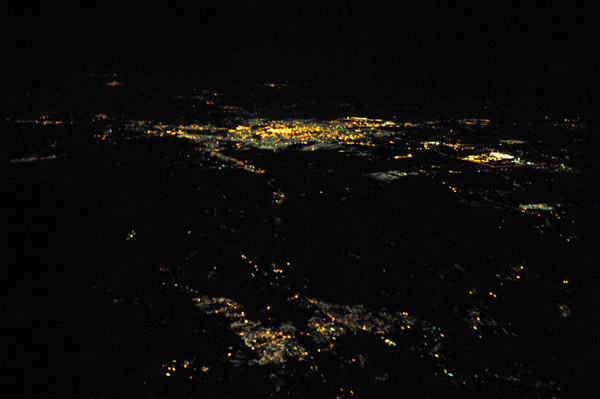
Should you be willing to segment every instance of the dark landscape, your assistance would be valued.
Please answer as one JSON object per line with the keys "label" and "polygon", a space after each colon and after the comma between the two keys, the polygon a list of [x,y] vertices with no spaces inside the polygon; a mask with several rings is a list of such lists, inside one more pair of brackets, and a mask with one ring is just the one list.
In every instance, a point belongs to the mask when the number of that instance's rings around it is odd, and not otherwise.
{"label": "dark landscape", "polygon": [[25,3],[2,28],[11,33],[24,20],[46,33],[6,40],[1,53],[15,61],[3,75],[0,105],[0,194],[5,262],[0,293],[3,339],[2,372],[11,381],[0,389],[3,398],[42,397],[55,392],[65,397],[170,398],[370,398],[395,397],[594,398],[597,368],[598,277],[597,118],[593,111],[591,44],[586,10],[490,3],[489,9],[468,4],[451,6],[414,3],[384,9],[362,5],[269,5],[248,1],[235,5],[212,2],[166,6],[155,2],[125,10],[114,4],[93,5],[85,18],[70,20],[62,11],[75,6]]}

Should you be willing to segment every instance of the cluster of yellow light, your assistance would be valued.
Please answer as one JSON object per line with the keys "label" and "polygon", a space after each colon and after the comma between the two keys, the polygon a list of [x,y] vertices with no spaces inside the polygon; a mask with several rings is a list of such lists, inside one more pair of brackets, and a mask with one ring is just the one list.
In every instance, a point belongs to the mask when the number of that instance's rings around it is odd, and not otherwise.
{"label": "cluster of yellow light", "polygon": [[[275,331],[269,328],[264,327],[260,321],[251,321],[245,318],[245,313],[241,310],[241,306],[232,300],[225,298],[214,298],[202,297],[196,298],[197,306],[202,309],[208,314],[219,314],[230,320],[230,327],[241,339],[245,346],[256,352],[259,356],[258,360],[252,360],[251,363],[263,364],[284,362],[286,357],[291,356],[303,358],[309,354],[295,341],[293,333],[293,327],[284,325],[281,326],[280,331]],[[227,358],[233,357],[233,353],[228,351]],[[249,260],[246,255],[242,255],[245,259]]]}
{"label": "cluster of yellow light", "polygon": [[161,137],[174,136],[185,138],[202,143],[214,154],[220,151],[221,147],[225,142],[233,144],[237,149],[246,146],[274,150],[282,149],[291,145],[303,145],[305,150],[312,150],[324,148],[338,148],[342,145],[374,146],[373,139],[379,137],[386,137],[394,133],[393,129],[413,125],[409,123],[398,123],[376,119],[349,117],[327,122],[317,122],[310,120],[295,120],[275,121],[249,120],[247,125],[240,125],[234,128],[220,128],[209,125],[204,126],[194,125],[183,126],[163,125],[153,125],[148,122],[134,122],[130,124],[135,130],[143,130],[148,134],[157,135]]}
{"label": "cluster of yellow light", "polygon": [[328,123],[319,123],[308,121],[272,121],[268,123],[261,122],[252,126],[238,126],[234,129],[228,129],[228,139],[241,142],[268,143],[273,146],[291,144],[296,143],[306,145],[312,142],[322,143],[331,142],[336,142],[340,144],[359,145],[372,145],[369,141],[371,137],[388,134],[377,129],[384,127],[398,127],[395,123],[387,121],[362,118],[346,118],[332,121]]}
{"label": "cluster of yellow light", "polygon": [[332,121],[341,124],[351,125],[359,127],[373,128],[390,127],[408,127],[414,125],[411,123],[398,123],[390,121],[386,121],[381,119],[373,119],[362,117],[347,117],[344,119],[339,119]]}
{"label": "cluster of yellow light", "polygon": [[491,162],[495,162],[502,161],[511,160],[515,157],[509,156],[511,155],[494,152],[484,154],[476,155],[470,155],[461,159],[464,160],[477,163],[484,164]]}
{"label": "cluster of yellow light", "polygon": [[235,158],[227,156],[223,154],[219,153],[219,149],[218,148],[211,151],[211,155],[223,161],[227,162],[236,166],[237,167],[252,173],[259,174],[267,173],[266,171],[256,167],[250,164],[244,160],[239,160]]}
{"label": "cluster of yellow light", "polygon": [[284,193],[280,191],[274,191],[273,194],[273,202],[278,205],[285,201],[286,197]]}
{"label": "cluster of yellow light", "polygon": [[[168,366],[164,376],[169,377],[177,375],[175,373],[177,370],[175,366]],[[181,363],[184,369],[192,368],[191,367],[191,362],[189,361],[185,361]],[[204,372],[208,371],[209,367],[204,366],[200,369]],[[189,379],[193,379],[193,375],[189,375],[188,377]],[[196,370],[195,366],[192,370]],[[182,372],[181,368],[178,372]],[[188,370],[189,374],[190,370]]]}
{"label": "cluster of yellow light", "polygon": [[[62,124],[65,122],[58,120],[52,120],[46,115],[42,115],[39,119],[29,120],[15,120],[15,122],[22,124],[53,125],[57,125]],[[73,124],[73,120],[68,123]]]}
{"label": "cluster of yellow light", "polygon": [[462,119],[464,120],[460,120],[457,122],[467,125],[471,125],[488,126],[490,122],[490,120],[488,119]]}
{"label": "cluster of yellow light", "polygon": [[[329,305],[304,296],[309,303],[316,305],[320,313],[327,317],[329,321],[322,323],[314,321],[310,324],[315,330],[327,339],[330,337],[334,340],[345,331],[343,326],[351,330],[353,329],[365,331],[373,334],[380,335],[383,342],[390,346],[396,346],[395,342],[385,336],[386,332],[377,328],[377,324],[382,324],[382,320],[375,322],[369,320],[369,327],[365,324],[357,324],[357,322],[364,318],[357,314],[350,313],[346,316],[341,314],[335,315],[325,310]],[[409,319],[407,324],[400,326],[401,330],[412,328]],[[408,312],[402,312],[402,316],[408,317]],[[357,320],[352,321],[353,318]],[[365,315],[364,317],[370,317]]]}
{"label": "cluster of yellow light", "polygon": [[[450,185],[446,186],[452,191],[456,193],[457,192],[457,188]],[[442,184],[446,185],[446,182],[442,182]]]}
{"label": "cluster of yellow light", "polygon": [[[232,331],[237,334],[245,345],[257,354],[258,358],[248,360],[249,364],[256,364],[261,365],[284,362],[288,356],[311,361],[312,356],[299,345],[295,338],[295,329],[292,324],[285,323],[276,328],[267,328],[259,321],[252,321],[247,319],[239,304],[228,298],[211,298],[204,296],[196,299],[197,306],[207,314],[217,314],[229,320]],[[396,342],[392,341],[386,334],[396,328],[411,330],[413,320],[408,318],[408,312],[389,314],[385,313],[374,313],[360,307],[350,307],[325,303],[296,293],[292,298],[297,299],[304,298],[308,304],[315,305],[316,310],[327,318],[323,321],[318,316],[308,321],[312,331],[301,332],[297,334],[313,338],[317,342],[326,343],[328,346],[318,348],[316,352],[325,352],[334,350],[335,346],[332,341],[347,331],[360,330],[379,335],[382,342],[389,346],[397,346]],[[269,270],[260,267],[245,254],[239,255],[257,270]],[[234,356],[234,352],[230,351],[225,354],[234,363],[239,362],[241,358]],[[274,273],[281,273],[285,271],[274,263],[270,265]],[[269,311],[272,305],[267,305],[265,310]],[[286,266],[291,266],[289,261]],[[432,351],[431,356],[436,356]],[[315,368],[311,364],[311,370]]]}
{"label": "cluster of yellow light", "polygon": [[443,143],[441,144],[452,149],[456,151],[460,150],[462,147],[463,146],[459,143]]}

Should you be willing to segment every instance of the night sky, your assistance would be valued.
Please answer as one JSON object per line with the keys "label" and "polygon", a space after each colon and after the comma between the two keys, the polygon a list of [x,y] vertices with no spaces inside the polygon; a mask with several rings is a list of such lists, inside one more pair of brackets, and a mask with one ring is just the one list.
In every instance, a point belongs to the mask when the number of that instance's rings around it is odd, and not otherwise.
{"label": "night sky", "polygon": [[41,2],[16,1],[0,14],[2,43],[0,49],[9,71],[4,80],[40,84],[59,78],[69,71],[84,70],[123,72],[157,70],[190,70],[218,80],[235,81],[275,81],[308,82],[333,90],[342,88],[375,92],[386,96],[483,99],[508,98],[524,102],[563,104],[586,108],[588,80],[592,74],[591,10],[565,2],[559,6],[548,2],[493,1],[479,2],[401,2],[397,4],[366,2],[281,1],[275,2],[210,0],[169,2],[145,1]]}

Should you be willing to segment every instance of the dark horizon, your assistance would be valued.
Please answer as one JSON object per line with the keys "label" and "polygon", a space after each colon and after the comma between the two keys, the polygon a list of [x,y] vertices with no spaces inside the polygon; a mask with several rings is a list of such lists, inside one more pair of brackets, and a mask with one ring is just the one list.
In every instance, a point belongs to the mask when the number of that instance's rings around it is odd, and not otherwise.
{"label": "dark horizon", "polygon": [[591,14],[584,7],[523,5],[516,2],[491,2],[485,5],[473,2],[454,4],[409,2],[394,6],[302,3],[270,4],[263,2],[180,2],[176,4],[96,2],[85,6],[70,2],[51,6],[34,1],[19,5],[4,15],[2,23],[4,40],[0,48],[9,68],[3,79],[9,85],[37,88],[63,84],[72,72],[114,72],[122,74],[140,74],[155,72],[189,73],[205,77],[206,81],[236,84],[268,81],[306,83],[322,88],[324,92],[380,96],[394,100],[401,98],[516,102],[523,105],[588,112],[591,93],[588,87],[593,73],[591,30]]}

